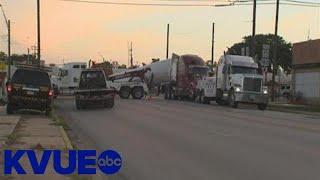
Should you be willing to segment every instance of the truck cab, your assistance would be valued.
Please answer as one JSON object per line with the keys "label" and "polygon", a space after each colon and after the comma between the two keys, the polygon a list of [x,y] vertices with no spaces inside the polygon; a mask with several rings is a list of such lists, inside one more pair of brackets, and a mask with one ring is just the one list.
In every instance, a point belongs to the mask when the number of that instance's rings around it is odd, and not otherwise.
{"label": "truck cab", "polygon": [[220,58],[218,65],[216,75],[217,81],[217,85],[216,100],[218,104],[228,104],[237,109],[238,103],[248,103],[257,104],[259,109],[262,110],[266,109],[268,102],[268,91],[263,82],[263,76],[258,73],[258,65],[251,57],[234,55],[225,55]]}

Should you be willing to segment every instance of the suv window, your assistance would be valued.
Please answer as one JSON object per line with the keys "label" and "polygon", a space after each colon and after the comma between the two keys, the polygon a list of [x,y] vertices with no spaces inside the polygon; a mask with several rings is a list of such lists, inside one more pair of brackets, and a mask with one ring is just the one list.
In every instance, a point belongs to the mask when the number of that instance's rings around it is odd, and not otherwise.
{"label": "suv window", "polygon": [[12,83],[27,84],[39,86],[50,86],[51,84],[50,79],[48,73],[41,71],[30,70],[24,69],[17,69],[12,78]]}

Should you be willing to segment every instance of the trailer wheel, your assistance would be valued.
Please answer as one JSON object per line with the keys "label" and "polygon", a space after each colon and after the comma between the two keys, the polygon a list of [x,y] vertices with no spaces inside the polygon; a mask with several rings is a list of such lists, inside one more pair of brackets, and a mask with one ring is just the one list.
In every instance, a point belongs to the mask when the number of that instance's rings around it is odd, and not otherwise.
{"label": "trailer wheel", "polygon": [[233,90],[230,90],[228,98],[228,102],[230,106],[234,108],[238,108],[238,102],[236,100],[235,94]]}
{"label": "trailer wheel", "polygon": [[135,99],[142,99],[144,96],[144,89],[141,87],[135,87],[133,88],[131,94],[132,92],[132,97]]}
{"label": "trailer wheel", "polygon": [[258,109],[261,110],[265,110],[267,108],[267,104],[258,104]]}
{"label": "trailer wheel", "polygon": [[131,91],[130,87],[126,86],[125,87],[121,87],[119,96],[123,99],[128,99],[130,97],[130,93]]}

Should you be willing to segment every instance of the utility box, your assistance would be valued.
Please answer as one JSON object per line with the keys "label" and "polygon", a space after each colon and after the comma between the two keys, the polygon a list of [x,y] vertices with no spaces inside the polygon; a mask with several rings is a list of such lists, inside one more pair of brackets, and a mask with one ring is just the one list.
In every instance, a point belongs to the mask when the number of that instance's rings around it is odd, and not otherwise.
{"label": "utility box", "polygon": [[303,42],[293,44],[293,81],[295,96],[299,98],[303,99],[306,104],[320,104],[320,39],[316,40],[311,40]]}

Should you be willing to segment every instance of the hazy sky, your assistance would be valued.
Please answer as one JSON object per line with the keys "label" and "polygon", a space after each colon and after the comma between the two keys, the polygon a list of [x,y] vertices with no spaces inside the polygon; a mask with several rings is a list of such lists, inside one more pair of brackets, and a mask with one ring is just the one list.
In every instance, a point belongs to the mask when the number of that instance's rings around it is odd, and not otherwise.
{"label": "hazy sky", "polygon": [[[204,7],[162,7],[122,6],[91,4],[74,3],[55,0],[41,0],[42,58],[48,62],[61,64],[63,59],[67,62],[74,61],[86,61],[90,59],[101,60],[100,54],[108,59],[116,60],[127,65],[128,59],[127,41],[133,41],[134,58],[138,63],[150,62],[152,58],[165,58],[166,34],[166,24],[170,23],[171,31],[170,53],[175,52],[179,54],[190,53],[196,54],[207,60],[211,58],[211,38],[212,22],[216,22],[216,38],[215,59],[219,57],[225,49],[240,41],[243,36],[251,34],[252,26],[252,6],[239,6],[222,8]],[[36,0],[2,0],[0,1],[12,23],[13,53],[27,53],[27,48],[36,43]],[[306,40],[310,30],[310,39],[320,38],[320,8],[299,7],[280,5],[279,34],[292,43]],[[257,33],[274,33],[274,23],[275,5],[259,5],[257,9]],[[0,31],[1,43],[0,50],[7,51],[5,24],[1,14]],[[112,0],[118,2],[120,0]]]}

